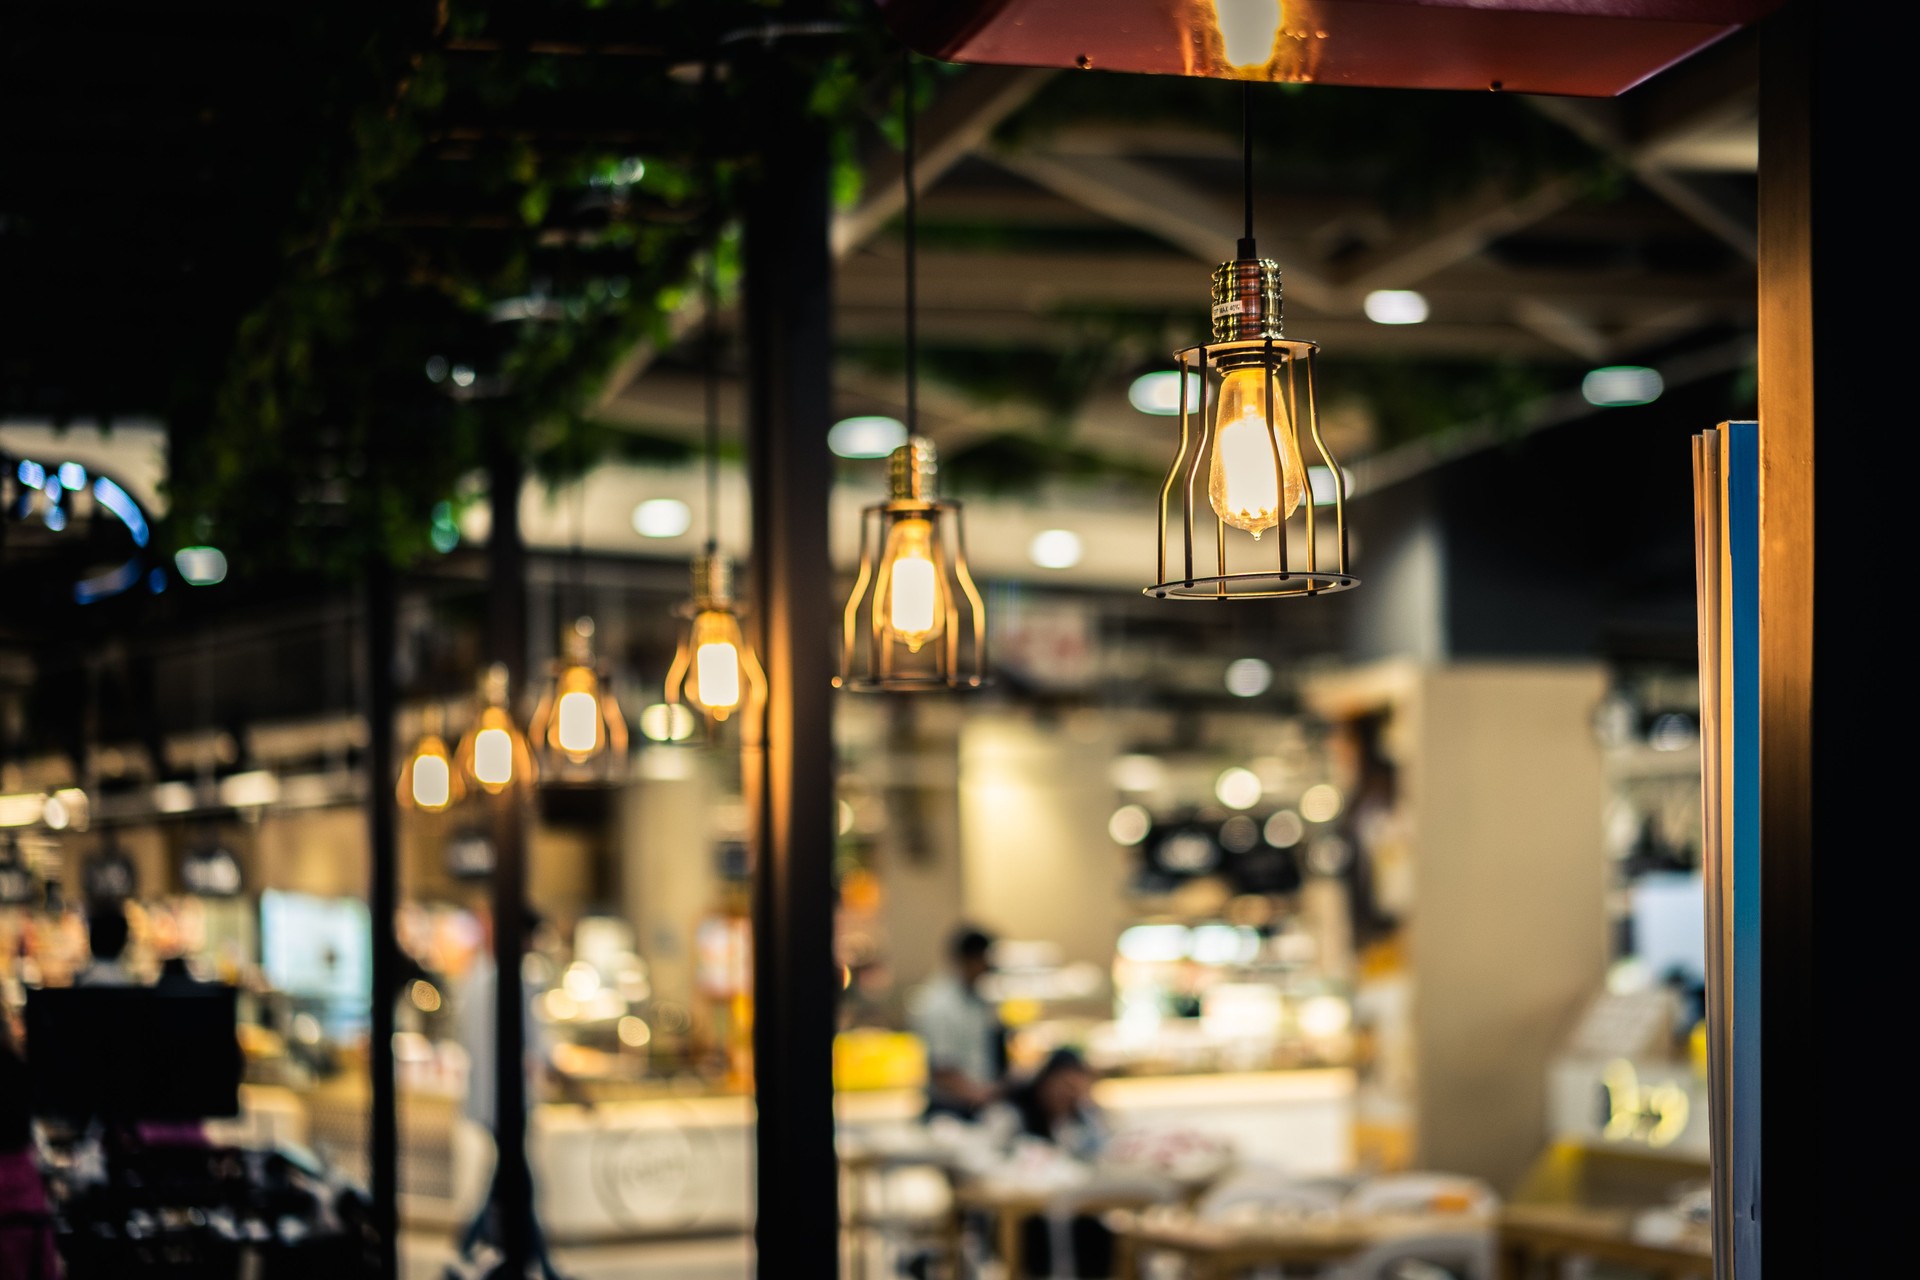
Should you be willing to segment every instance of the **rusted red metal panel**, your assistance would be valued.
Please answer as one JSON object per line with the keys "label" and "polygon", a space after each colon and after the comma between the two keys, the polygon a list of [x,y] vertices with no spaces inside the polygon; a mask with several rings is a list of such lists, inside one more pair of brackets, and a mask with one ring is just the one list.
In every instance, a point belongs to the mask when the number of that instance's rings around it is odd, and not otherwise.
{"label": "rusted red metal panel", "polygon": [[[1600,97],[1616,95],[1776,8],[1781,0],[878,0],[891,27],[918,52],[947,61],[1387,87],[1498,90]],[[1238,33],[1243,58],[1250,38],[1266,59],[1229,60],[1227,31]]]}

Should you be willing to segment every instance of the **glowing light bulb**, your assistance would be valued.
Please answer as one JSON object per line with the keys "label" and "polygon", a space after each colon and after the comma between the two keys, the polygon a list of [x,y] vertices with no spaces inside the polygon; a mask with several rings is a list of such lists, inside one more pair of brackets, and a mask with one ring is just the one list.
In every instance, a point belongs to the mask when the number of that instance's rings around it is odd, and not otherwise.
{"label": "glowing light bulb", "polygon": [[512,782],[514,757],[512,735],[504,728],[491,727],[482,729],[476,734],[473,746],[473,777],[487,788],[503,788]]}
{"label": "glowing light bulb", "polygon": [[567,692],[558,700],[556,718],[558,746],[569,755],[585,755],[594,751],[599,741],[599,701],[593,693],[582,691]]}
{"label": "glowing light bulb", "polygon": [[695,697],[700,706],[717,720],[723,720],[739,707],[742,698],[741,637],[737,621],[730,612],[708,609],[696,616],[691,639],[694,657],[693,670]]}
{"label": "glowing light bulb", "polygon": [[450,763],[444,755],[421,754],[413,763],[411,782],[411,794],[415,805],[424,810],[437,810],[445,808],[451,802],[452,780]]}
{"label": "glowing light bulb", "polygon": [[933,559],[932,524],[926,519],[911,517],[896,521],[889,535],[883,563],[881,588],[875,599],[892,637],[917,653],[923,645],[945,629],[944,585]]}
{"label": "glowing light bulb", "polygon": [[739,662],[737,649],[728,642],[701,644],[696,655],[696,668],[700,701],[714,712],[730,711],[738,705],[740,696]]}
{"label": "glowing light bulb", "polygon": [[[1209,500],[1217,515],[1228,524],[1248,532],[1256,538],[1294,513],[1305,489],[1305,467],[1277,376],[1256,366],[1229,371],[1223,379],[1216,421],[1218,425],[1209,475]],[[1274,429],[1269,435],[1266,413],[1270,388]],[[1275,442],[1278,446],[1278,468],[1275,464]]]}
{"label": "glowing light bulb", "polygon": [[1281,25],[1282,14],[1280,0],[1214,0],[1216,19],[1223,41],[1223,52],[1228,63],[1236,67],[1261,67],[1271,60]]}

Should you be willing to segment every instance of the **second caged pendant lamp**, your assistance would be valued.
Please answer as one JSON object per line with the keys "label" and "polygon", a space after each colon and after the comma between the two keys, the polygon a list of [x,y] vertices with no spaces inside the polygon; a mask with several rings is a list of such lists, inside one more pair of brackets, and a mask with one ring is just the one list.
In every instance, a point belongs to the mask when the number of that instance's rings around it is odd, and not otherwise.
{"label": "second caged pendant lamp", "polygon": [[859,691],[908,692],[980,688],[986,681],[986,621],[983,601],[967,564],[962,504],[938,497],[938,454],[932,442],[918,433],[917,360],[917,208],[913,60],[907,52],[902,88],[905,255],[905,354],[907,441],[889,455],[887,499],[862,510],[859,572],[843,613],[842,659],[833,685]]}

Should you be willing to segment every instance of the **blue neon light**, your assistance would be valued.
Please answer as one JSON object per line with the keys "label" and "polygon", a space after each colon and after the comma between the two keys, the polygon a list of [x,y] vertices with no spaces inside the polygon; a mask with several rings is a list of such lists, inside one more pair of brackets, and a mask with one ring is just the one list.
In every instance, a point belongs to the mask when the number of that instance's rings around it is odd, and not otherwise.
{"label": "blue neon light", "polygon": [[147,546],[150,536],[149,527],[138,505],[132,497],[113,481],[103,476],[95,479],[93,487],[94,496],[97,502],[122,520],[127,527],[136,545],[142,547]]}

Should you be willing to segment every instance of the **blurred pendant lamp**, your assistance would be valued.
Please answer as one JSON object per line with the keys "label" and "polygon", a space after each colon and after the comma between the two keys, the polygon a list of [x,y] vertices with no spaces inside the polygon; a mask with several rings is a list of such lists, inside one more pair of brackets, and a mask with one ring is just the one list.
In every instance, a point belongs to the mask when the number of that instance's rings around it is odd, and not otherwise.
{"label": "blurred pendant lamp", "polygon": [[459,781],[493,796],[503,794],[512,787],[531,785],[537,778],[537,769],[526,738],[520,733],[509,708],[509,675],[505,664],[490,665],[481,680],[480,710],[459,748],[455,759]]}
{"label": "blurred pendant lamp", "polygon": [[745,706],[749,727],[766,698],[766,677],[744,638],[733,593],[734,566],[731,557],[719,549],[717,536],[719,443],[717,234],[715,258],[709,265],[706,280],[705,387],[706,542],[703,551],[692,560],[692,597],[678,612],[688,621],[664,686],[667,706],[690,705],[706,718],[710,733]]}
{"label": "blurred pendant lamp", "polygon": [[[624,717],[593,652],[594,621],[582,613],[564,635],[562,652],[552,665],[552,680],[539,702],[529,726],[529,739],[547,783],[582,785],[615,782],[624,777],[627,761],[628,733]],[[582,532],[577,523],[573,550],[576,596],[586,598],[581,571]],[[576,522],[584,508],[584,482]]]}
{"label": "blurred pendant lamp", "polygon": [[463,798],[465,791],[461,776],[454,763],[453,755],[444,738],[444,714],[440,705],[434,702],[423,710],[421,735],[402,769],[397,789],[397,797],[401,807],[426,812],[443,812]]}
{"label": "blurred pendant lamp", "polygon": [[[1283,337],[1280,270],[1276,262],[1258,256],[1253,233],[1252,88],[1243,88],[1243,162],[1245,229],[1234,259],[1215,269],[1212,280],[1212,342],[1175,352],[1180,374],[1179,448],[1168,470],[1160,497],[1156,580],[1143,593],[1158,599],[1229,600],[1328,594],[1353,587],[1360,581],[1349,572],[1343,474],[1325,445],[1316,409],[1314,367],[1317,344]],[[1294,516],[1303,511],[1304,537],[1296,553],[1288,538]],[[1303,433],[1311,440],[1322,465],[1308,468],[1299,442]],[[1315,513],[1321,504],[1333,507],[1332,530]],[[1322,541],[1330,541],[1331,564],[1322,553]]]}
{"label": "blurred pendant lamp", "polygon": [[985,682],[986,637],[984,604],[968,570],[961,503],[937,497],[938,458],[932,442],[918,434],[917,365],[917,195],[915,177],[915,111],[912,54],[907,52],[902,90],[905,257],[905,348],[907,441],[889,455],[887,499],[862,511],[859,571],[843,615],[842,662],[833,684],[854,690],[907,692],[981,687]]}

